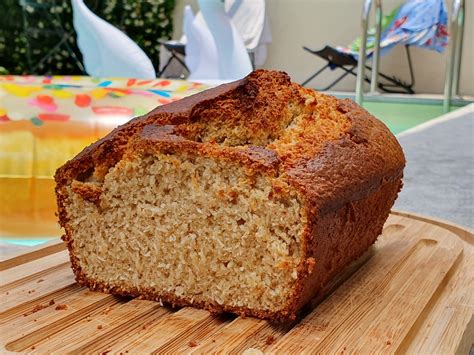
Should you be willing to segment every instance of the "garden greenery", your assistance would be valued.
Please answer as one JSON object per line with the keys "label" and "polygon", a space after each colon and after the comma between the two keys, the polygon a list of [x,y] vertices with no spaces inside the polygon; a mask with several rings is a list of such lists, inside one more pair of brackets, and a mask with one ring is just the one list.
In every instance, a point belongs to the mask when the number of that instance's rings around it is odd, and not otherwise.
{"label": "garden greenery", "polygon": [[[81,67],[81,55],[76,43],[76,37],[72,21],[72,8],[70,0],[0,0],[0,12],[3,16],[0,22],[0,74],[83,74]],[[176,0],[85,0],[86,5],[96,14],[124,32],[142,48],[152,61],[157,71],[159,63],[159,52],[160,48],[159,39],[167,39],[171,37],[173,28],[172,15]]]}

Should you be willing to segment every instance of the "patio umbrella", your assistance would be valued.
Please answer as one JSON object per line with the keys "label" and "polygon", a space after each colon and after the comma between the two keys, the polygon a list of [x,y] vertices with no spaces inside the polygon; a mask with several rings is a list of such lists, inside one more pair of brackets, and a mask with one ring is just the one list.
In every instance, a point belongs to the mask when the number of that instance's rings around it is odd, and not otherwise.
{"label": "patio umbrella", "polygon": [[[385,54],[398,44],[402,44],[424,48],[441,52],[446,48],[448,42],[447,23],[448,19],[446,5],[444,0],[408,0],[401,6],[392,11],[389,15],[384,18],[382,24],[382,33],[380,45],[381,55]],[[358,56],[361,39],[359,37],[347,47],[337,47],[338,51],[354,56],[357,60]],[[375,44],[375,30],[371,28],[367,40],[367,56],[373,55]]]}

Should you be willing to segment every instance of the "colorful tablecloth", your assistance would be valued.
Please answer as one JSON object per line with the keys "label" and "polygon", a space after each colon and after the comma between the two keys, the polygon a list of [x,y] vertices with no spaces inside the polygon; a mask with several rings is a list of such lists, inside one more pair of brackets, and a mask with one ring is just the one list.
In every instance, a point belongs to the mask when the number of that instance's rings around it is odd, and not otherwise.
{"label": "colorful tablecloth", "polygon": [[204,89],[204,85],[178,80],[164,80],[160,79],[150,80],[115,78],[106,79],[77,76],[48,76],[44,77],[32,76],[0,76],[0,122],[28,120],[33,124],[40,127],[45,121],[71,121],[101,120],[105,116],[114,116],[119,123],[146,112],[159,105],[168,103],[198,92]]}

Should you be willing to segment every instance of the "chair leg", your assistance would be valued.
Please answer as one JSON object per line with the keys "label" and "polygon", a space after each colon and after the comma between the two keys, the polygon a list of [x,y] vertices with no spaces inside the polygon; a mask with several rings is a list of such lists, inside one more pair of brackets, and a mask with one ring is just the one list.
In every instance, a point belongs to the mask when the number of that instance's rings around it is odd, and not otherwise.
{"label": "chair leg", "polygon": [[414,72],[413,67],[409,45],[405,45],[406,52],[408,63],[410,75],[410,83],[409,85],[411,89],[414,86],[415,82]]}
{"label": "chair leg", "polygon": [[[340,76],[327,86],[323,88],[318,88],[317,90],[321,91],[325,91],[329,90],[338,83],[349,74],[356,76],[356,73],[354,73],[354,68],[355,70],[356,66],[353,66],[348,69],[342,66],[337,66],[337,68],[343,70],[345,73]],[[314,74],[309,78],[302,84],[304,86],[310,81],[313,79],[328,67],[330,66],[328,63],[327,65]],[[364,78],[366,82],[370,83],[370,79],[366,77]]]}
{"label": "chair leg", "polygon": [[177,55],[173,53],[173,57],[188,71],[189,74],[190,71],[189,69],[183,60]]}
{"label": "chair leg", "polygon": [[351,70],[347,70],[347,69],[340,67],[346,72],[343,74],[326,87],[317,90],[324,91],[325,91],[329,90],[338,83],[349,74],[351,74],[355,75],[355,73]]}
{"label": "chair leg", "polygon": [[[388,81],[390,83],[379,83],[378,87],[384,91],[390,93],[401,93],[414,94],[413,86],[415,82],[414,72],[413,67],[411,56],[409,49],[409,45],[405,46],[409,68],[410,82],[406,83],[399,79],[395,77],[391,77],[382,73],[379,73],[379,76]],[[373,69],[368,65],[365,67],[371,71]],[[400,88],[400,90],[391,89],[389,88]]]}
{"label": "chair leg", "polygon": [[312,75],[301,84],[303,86],[304,86],[314,79],[314,78],[320,74],[329,67],[329,63]]}
{"label": "chair leg", "polygon": [[156,76],[161,77],[165,71],[169,66],[173,60],[175,60],[179,62],[188,72],[188,73],[190,72],[184,61],[182,61],[172,50],[171,52],[171,56],[163,68],[158,74],[158,75]]}
{"label": "chair leg", "polygon": [[[398,79],[394,77],[391,77],[380,72],[379,71],[379,76],[388,81],[389,83],[390,84],[384,83],[379,83],[379,88],[386,92],[393,93],[404,93],[413,94],[415,93],[412,88],[412,84],[407,84]],[[387,89],[390,87],[398,87],[402,90],[395,90]],[[366,68],[370,70],[371,72],[372,68],[370,66],[366,65]]]}
{"label": "chair leg", "polygon": [[171,63],[173,59],[173,56],[171,56],[168,60],[167,62],[162,69],[158,74],[157,77],[161,77],[165,71]]}
{"label": "chair leg", "polygon": [[[380,89],[387,93],[410,94],[414,94],[415,93],[411,88],[399,85],[394,85],[379,83],[379,85],[378,85]],[[393,87],[394,88],[400,88],[400,90],[393,89],[389,89]]]}

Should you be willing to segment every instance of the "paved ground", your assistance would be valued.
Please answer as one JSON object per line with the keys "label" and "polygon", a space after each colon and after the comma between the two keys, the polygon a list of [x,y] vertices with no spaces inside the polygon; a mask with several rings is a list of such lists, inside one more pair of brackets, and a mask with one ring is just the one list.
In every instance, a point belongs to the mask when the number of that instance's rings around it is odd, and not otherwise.
{"label": "paved ground", "polygon": [[394,207],[395,209],[419,213],[428,216],[441,218],[467,227],[474,228],[474,104],[453,112],[438,120],[415,128],[398,136],[406,156],[407,164],[405,171],[404,186]]}

